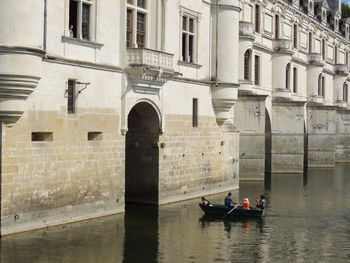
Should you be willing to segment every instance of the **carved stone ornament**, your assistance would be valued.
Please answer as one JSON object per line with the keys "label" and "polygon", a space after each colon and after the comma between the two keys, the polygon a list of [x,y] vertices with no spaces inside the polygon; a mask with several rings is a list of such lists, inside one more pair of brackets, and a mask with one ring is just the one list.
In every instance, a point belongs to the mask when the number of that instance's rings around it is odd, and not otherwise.
{"label": "carved stone ornament", "polygon": [[246,37],[254,39],[255,37],[254,27],[253,23],[244,21],[240,21],[239,24],[239,35],[242,37]]}
{"label": "carved stone ornament", "polygon": [[288,39],[277,39],[273,41],[273,48],[275,52],[280,53],[293,53],[293,48],[292,41]]}
{"label": "carved stone ornament", "polygon": [[322,55],[323,54],[316,53],[312,53],[310,54],[309,54],[308,58],[309,64],[314,65],[322,66],[324,65],[324,61]]}
{"label": "carved stone ornament", "polygon": [[344,64],[337,64],[334,66],[334,70],[337,75],[342,75],[347,76],[348,74],[348,69],[346,65]]}

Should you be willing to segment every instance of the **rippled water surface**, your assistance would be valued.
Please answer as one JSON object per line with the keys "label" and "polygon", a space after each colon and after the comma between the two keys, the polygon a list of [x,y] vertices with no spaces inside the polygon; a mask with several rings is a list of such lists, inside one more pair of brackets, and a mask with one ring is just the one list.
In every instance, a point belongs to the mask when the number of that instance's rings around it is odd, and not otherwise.
{"label": "rippled water surface", "polygon": [[[96,220],[6,237],[1,240],[1,262],[85,262],[176,262],[329,262],[350,262],[350,165],[342,164],[333,169],[317,169],[309,170],[307,175],[273,175],[271,183],[264,190],[264,184],[255,182],[241,183],[239,191],[233,192],[235,198],[241,200],[246,197],[253,201],[261,193],[266,193],[268,204],[265,217],[261,220],[227,220],[206,218],[198,206],[199,199],[163,206],[158,209],[139,206],[129,207],[127,214],[108,217]],[[206,197],[211,201],[222,203],[224,194]]]}

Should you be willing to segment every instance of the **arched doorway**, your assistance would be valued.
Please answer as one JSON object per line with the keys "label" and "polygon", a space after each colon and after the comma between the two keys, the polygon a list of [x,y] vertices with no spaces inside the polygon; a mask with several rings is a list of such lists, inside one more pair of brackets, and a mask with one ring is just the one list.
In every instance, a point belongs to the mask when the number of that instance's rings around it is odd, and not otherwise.
{"label": "arched doorway", "polygon": [[271,176],[272,162],[272,158],[271,154],[272,148],[271,128],[271,121],[269,113],[266,108],[265,111],[265,172],[264,179],[265,189],[270,190],[271,188]]}
{"label": "arched doorway", "polygon": [[159,132],[160,127],[158,115],[155,109],[148,103],[144,102],[140,102],[132,108],[128,116],[128,131],[126,137],[126,142],[125,181],[125,199],[126,203],[144,203],[158,205],[158,200],[159,165],[159,148],[158,150]]}

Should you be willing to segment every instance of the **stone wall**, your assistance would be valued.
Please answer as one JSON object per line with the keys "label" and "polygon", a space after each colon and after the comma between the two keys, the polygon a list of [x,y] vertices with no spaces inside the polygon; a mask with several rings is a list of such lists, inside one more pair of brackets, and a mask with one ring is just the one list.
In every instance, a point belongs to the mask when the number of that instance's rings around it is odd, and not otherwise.
{"label": "stone wall", "polygon": [[[124,210],[124,197],[123,193],[124,185],[124,138],[116,132],[118,127],[119,118],[114,109],[91,109],[82,110],[73,116],[67,115],[63,112],[35,111],[30,111],[13,127],[2,126],[2,176],[1,213],[2,235],[35,228],[109,214],[116,213]],[[53,132],[52,141],[32,141],[32,132]],[[88,141],[88,135],[90,131],[102,131],[102,140]]]}
{"label": "stone wall", "polygon": [[159,199],[161,204],[219,192],[238,188],[238,156],[231,156],[231,163],[233,163],[232,158],[235,158],[235,167],[229,173],[225,173],[224,157],[225,153],[225,146],[234,144],[232,150],[238,152],[238,134],[234,133],[234,138],[232,142],[225,141],[223,131],[217,126],[215,117],[203,116],[199,118],[198,127],[192,127],[192,117],[189,115],[166,115],[166,124],[167,130],[160,138],[160,144],[164,141],[164,147],[159,149],[159,172],[160,176],[159,181]]}

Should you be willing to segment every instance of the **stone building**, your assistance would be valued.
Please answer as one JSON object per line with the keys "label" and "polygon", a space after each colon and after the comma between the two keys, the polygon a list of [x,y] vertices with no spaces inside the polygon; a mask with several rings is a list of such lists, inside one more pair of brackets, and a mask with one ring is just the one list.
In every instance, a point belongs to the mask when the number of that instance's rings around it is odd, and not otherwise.
{"label": "stone building", "polygon": [[158,205],[238,188],[238,180],[261,180],[271,172],[302,172],[306,166],[327,167],[350,159],[348,91],[349,37],[350,20],[341,19],[340,1],[310,1],[166,0],[99,0],[27,1],[12,0],[0,2],[0,92],[1,148],[1,235],[122,212],[126,202],[136,201]]}

